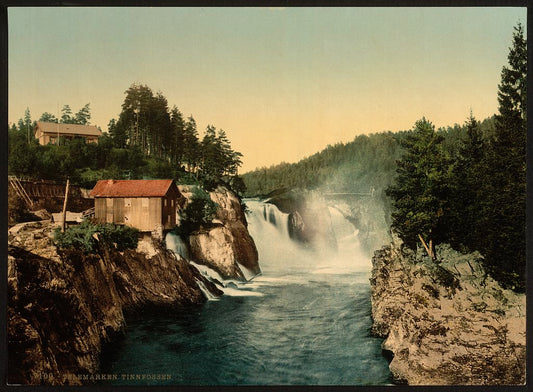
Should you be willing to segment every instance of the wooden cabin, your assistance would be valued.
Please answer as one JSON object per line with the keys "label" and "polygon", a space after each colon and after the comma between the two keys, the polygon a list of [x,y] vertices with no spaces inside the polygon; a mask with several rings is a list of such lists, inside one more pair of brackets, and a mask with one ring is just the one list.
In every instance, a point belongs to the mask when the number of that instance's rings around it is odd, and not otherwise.
{"label": "wooden cabin", "polygon": [[60,123],[52,123],[40,121],[37,121],[34,131],[35,131],[35,136],[41,145],[52,144],[56,144],[59,142],[59,138],[71,139],[75,137],[80,137],[84,139],[89,143],[98,143],[98,138],[103,134],[96,126]]}
{"label": "wooden cabin", "polygon": [[109,223],[122,224],[134,227],[142,231],[153,231],[162,228],[166,230],[174,228],[176,224],[176,212],[179,204],[183,204],[184,198],[179,191],[173,180],[100,180],[89,195],[95,198],[95,220],[99,223]]}

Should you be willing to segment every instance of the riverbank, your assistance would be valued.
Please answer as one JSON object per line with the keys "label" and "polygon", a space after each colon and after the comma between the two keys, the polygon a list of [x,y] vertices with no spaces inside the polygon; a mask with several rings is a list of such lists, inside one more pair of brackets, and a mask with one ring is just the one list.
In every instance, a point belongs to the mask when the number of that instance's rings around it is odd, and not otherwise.
{"label": "riverbank", "polygon": [[124,313],[147,306],[166,306],[177,307],[205,302],[206,298],[197,281],[219,296],[220,291],[193,267],[148,237],[140,241],[137,249],[121,252],[100,244],[95,254],[85,254],[78,250],[58,251],[51,239],[53,225],[47,221],[29,223],[12,229],[9,234],[8,277],[8,383],[30,385],[78,385],[83,383],[73,375],[98,373],[101,346],[123,332],[125,324]]}
{"label": "riverbank", "polygon": [[[77,374],[96,375],[100,367],[100,355],[103,345],[123,333],[126,324],[124,315],[152,308],[172,308],[179,312],[185,306],[202,304],[209,298],[217,297],[224,294],[190,262],[166,247],[162,240],[147,233],[142,234],[136,249],[120,251],[95,239],[97,244],[93,253],[84,253],[78,249],[59,250],[54,244],[53,237],[54,224],[48,220],[18,224],[8,231],[8,359],[9,367],[8,382],[12,384],[33,385],[79,385],[94,381],[77,378]],[[190,259],[224,273],[225,277],[246,281],[245,275],[260,273],[257,251],[246,227],[247,223],[239,200],[234,193],[223,187],[219,187],[209,194],[217,204],[216,221],[210,227],[192,235],[188,240],[195,239],[195,246],[190,246]]]}
{"label": "riverbank", "polygon": [[395,242],[375,252],[371,277],[373,333],[384,338],[382,348],[385,354],[392,358],[389,368],[396,383],[414,385],[498,385],[521,384],[525,383],[526,347],[526,296],[502,289],[493,279],[486,275],[479,261],[479,257],[474,254],[462,255],[446,247],[436,249],[441,260],[438,265],[427,258],[416,259],[414,254],[404,252],[399,243]]}

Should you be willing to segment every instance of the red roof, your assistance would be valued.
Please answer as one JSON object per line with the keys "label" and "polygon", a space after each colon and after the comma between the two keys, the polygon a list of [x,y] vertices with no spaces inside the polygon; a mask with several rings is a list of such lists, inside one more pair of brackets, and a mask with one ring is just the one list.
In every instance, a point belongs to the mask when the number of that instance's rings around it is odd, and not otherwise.
{"label": "red roof", "polygon": [[91,190],[90,196],[97,197],[164,197],[173,184],[173,180],[100,180],[97,183],[92,191]]}

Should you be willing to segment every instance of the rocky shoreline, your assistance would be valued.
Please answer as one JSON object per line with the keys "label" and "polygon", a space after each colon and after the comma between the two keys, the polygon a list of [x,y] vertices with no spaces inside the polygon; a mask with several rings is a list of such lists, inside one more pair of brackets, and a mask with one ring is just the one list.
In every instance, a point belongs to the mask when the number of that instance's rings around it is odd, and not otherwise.
{"label": "rocky shoreline", "polygon": [[[99,242],[95,253],[85,254],[80,250],[58,250],[52,241],[54,225],[48,220],[18,224],[8,232],[8,385],[79,385],[85,382],[76,376],[98,374],[102,346],[124,331],[126,314],[149,308],[170,308],[174,311],[185,311],[186,306],[202,304],[209,296],[219,296],[224,294],[190,263],[166,248],[159,238],[145,234],[139,241],[137,248],[120,252],[116,249]],[[205,236],[204,241],[192,248],[191,259],[224,273],[224,277],[246,280],[239,264],[251,274],[260,273],[257,251],[246,227],[246,221],[239,199],[224,187],[210,193],[219,206],[217,213],[218,225],[197,236]],[[223,232],[222,236],[216,235],[217,230]]]}
{"label": "rocky shoreline", "polygon": [[51,241],[52,225],[46,221],[27,224],[16,234],[10,234],[8,264],[8,346],[9,360],[8,384],[61,385],[78,384],[78,380],[72,375],[98,373],[100,351],[103,344],[122,332],[125,325],[124,313],[147,306],[171,306],[177,309],[181,306],[201,303],[207,300],[196,282],[201,281],[212,293],[222,295],[220,291],[193,267],[148,237],[140,241],[138,249],[121,252],[101,245],[97,253],[85,254],[78,250],[58,251]]}
{"label": "rocky shoreline", "polygon": [[373,334],[385,338],[382,347],[385,355],[392,359],[389,366],[395,383],[414,385],[512,385],[525,383],[526,353],[526,296],[503,289],[491,277],[486,275],[481,265],[478,254],[462,255],[445,246],[436,249],[440,259],[437,264],[428,258],[417,258],[413,252],[404,251],[398,241],[375,252],[371,277]]}

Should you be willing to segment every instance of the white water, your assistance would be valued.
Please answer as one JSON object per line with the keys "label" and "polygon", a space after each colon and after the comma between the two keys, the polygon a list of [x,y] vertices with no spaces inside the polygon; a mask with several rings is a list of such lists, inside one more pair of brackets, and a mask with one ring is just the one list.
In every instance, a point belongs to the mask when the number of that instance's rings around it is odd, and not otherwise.
{"label": "white water", "polygon": [[185,259],[189,259],[189,253],[187,244],[181,239],[181,237],[170,232],[165,237],[166,248],[172,250],[176,256]]}
{"label": "white water", "polygon": [[[219,287],[226,293],[216,301],[209,301],[192,312],[173,312],[129,322],[125,340],[113,350],[115,356],[103,367],[103,372],[121,374],[139,373],[156,374],[162,369],[173,377],[167,384],[198,385],[351,385],[386,384],[390,382],[387,362],[381,354],[381,339],[370,336],[371,320],[370,315],[369,258],[360,251],[356,230],[334,207],[327,210],[331,216],[331,230],[334,234],[337,246],[314,249],[291,240],[288,235],[286,214],[282,214],[275,206],[248,199],[247,204],[251,211],[247,216],[250,232],[257,246],[262,274],[247,282],[223,281],[217,273],[204,266],[193,263],[204,275],[220,281]],[[167,237],[167,244],[180,248],[179,242]]]}
{"label": "white water", "polygon": [[[215,270],[205,265],[194,262],[189,257],[189,252],[187,244],[178,236],[172,233],[168,233],[165,238],[167,249],[171,250],[176,256],[185,259],[193,266],[204,276],[213,283],[227,296],[262,296],[262,293],[254,291],[246,290],[246,284],[237,280],[231,279],[225,279]],[[198,286],[206,298],[211,302],[220,299],[210,292],[201,281],[196,280]],[[255,275],[240,263],[238,265],[246,280],[253,279]]]}
{"label": "white water", "polygon": [[[357,235],[358,231],[335,207],[329,207],[327,212],[330,216],[331,229],[335,236],[337,246],[311,247],[290,239],[288,232],[288,214],[281,213],[275,205],[252,200],[247,200],[247,205],[251,211],[248,215],[249,230],[255,241],[259,254],[259,263],[266,277],[270,271],[283,275],[310,273],[342,274],[359,272],[369,272],[371,268],[370,258],[361,251]],[[258,282],[263,281],[263,276],[254,280]]]}

